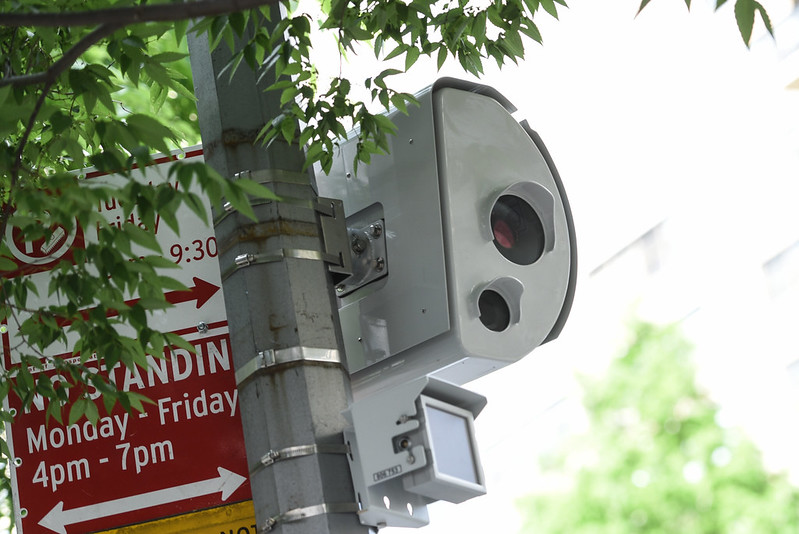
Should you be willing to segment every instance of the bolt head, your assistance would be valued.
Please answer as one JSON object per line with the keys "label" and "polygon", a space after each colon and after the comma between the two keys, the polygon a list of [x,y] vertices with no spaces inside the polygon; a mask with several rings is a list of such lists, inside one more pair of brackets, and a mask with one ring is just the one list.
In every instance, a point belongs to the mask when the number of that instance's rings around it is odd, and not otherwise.
{"label": "bolt head", "polygon": [[352,235],[351,245],[352,251],[357,255],[362,254],[366,249],[366,243],[364,239],[357,235]]}

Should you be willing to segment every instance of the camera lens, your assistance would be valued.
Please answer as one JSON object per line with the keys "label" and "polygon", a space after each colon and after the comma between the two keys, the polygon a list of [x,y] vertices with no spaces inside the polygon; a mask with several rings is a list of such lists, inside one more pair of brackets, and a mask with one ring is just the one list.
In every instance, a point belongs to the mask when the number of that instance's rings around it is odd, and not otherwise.
{"label": "camera lens", "polygon": [[543,253],[545,244],[544,228],[541,219],[531,205],[520,197],[513,195],[503,195],[495,202],[490,215],[490,222],[495,246],[504,257],[513,262],[520,265],[530,265],[539,259]]}
{"label": "camera lens", "polygon": [[511,312],[507,302],[500,294],[491,289],[487,289],[480,294],[478,300],[479,318],[483,325],[490,330],[497,332],[501,332],[509,327],[511,320]]}

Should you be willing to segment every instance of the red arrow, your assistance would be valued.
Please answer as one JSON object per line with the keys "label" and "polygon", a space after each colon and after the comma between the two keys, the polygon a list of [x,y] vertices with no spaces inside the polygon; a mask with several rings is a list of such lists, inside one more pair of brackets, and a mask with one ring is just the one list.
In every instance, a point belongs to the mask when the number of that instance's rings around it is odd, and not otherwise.
{"label": "red arrow", "polygon": [[[197,277],[193,277],[194,287],[184,291],[171,291],[164,294],[166,300],[172,304],[176,304],[189,301],[196,300],[196,309],[201,308],[220,288],[217,286]],[[138,299],[130,302],[135,303]]]}
{"label": "red arrow", "polygon": [[[200,308],[221,288],[198,277],[193,277],[193,281],[195,285],[187,290],[177,290],[164,293],[165,300],[172,304],[177,304],[196,300],[196,309]],[[57,322],[60,327],[65,327],[72,323],[73,319],[61,318]],[[118,310],[110,309],[106,311],[106,317],[114,317],[119,314]],[[140,299],[137,298],[125,301],[125,304],[129,306],[135,305]],[[87,320],[90,309],[80,311],[81,316]]]}

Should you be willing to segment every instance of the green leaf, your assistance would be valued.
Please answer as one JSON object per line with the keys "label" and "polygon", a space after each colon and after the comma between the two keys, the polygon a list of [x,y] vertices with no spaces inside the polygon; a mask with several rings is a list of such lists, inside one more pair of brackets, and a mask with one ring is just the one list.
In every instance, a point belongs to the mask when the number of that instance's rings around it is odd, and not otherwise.
{"label": "green leaf", "polygon": [[0,87],[0,106],[4,105],[8,97],[11,94],[12,90],[12,86],[10,85],[6,85],[8,86]]}
{"label": "green leaf", "polygon": [[384,61],[387,61],[399,56],[400,55],[408,48],[408,45],[402,44],[400,44],[389,53],[384,59]]}
{"label": "green leaf", "polygon": [[155,62],[160,63],[169,63],[173,62],[178,61],[188,56],[188,54],[180,52],[172,51],[167,51],[169,52],[164,52],[153,55],[150,59]]}
{"label": "green leaf", "polygon": [[148,231],[141,228],[135,224],[130,223],[122,225],[123,232],[129,236],[132,241],[144,247],[157,252],[161,252],[161,248],[153,232]]}
{"label": "green leaf", "polygon": [[56,400],[51,400],[48,405],[46,411],[47,419],[51,418],[55,419],[58,423],[63,424],[62,406],[60,402]]}
{"label": "green leaf", "polygon": [[279,197],[273,191],[259,183],[250,179],[242,178],[236,180],[236,185],[240,187],[246,193],[259,198],[279,200]]}
{"label": "green leaf", "polygon": [[388,117],[384,115],[379,114],[373,116],[375,121],[382,129],[392,133],[396,133],[397,127]]}
{"label": "green leaf", "polygon": [[74,402],[70,408],[69,412],[68,421],[67,425],[72,425],[78,422],[87,412],[88,408],[88,404],[92,403],[88,399],[81,397]]}
{"label": "green leaf", "polygon": [[523,57],[524,53],[524,48],[523,43],[521,37],[519,33],[515,31],[510,31],[506,33],[504,43],[509,49],[515,57]]}
{"label": "green leaf", "polygon": [[741,36],[744,42],[748,47],[750,43],[754,22],[756,6],[756,2],[753,0],[736,0],[734,10],[737,23]]}
{"label": "green leaf", "polygon": [[188,19],[184,20],[175,21],[174,25],[175,31],[175,42],[177,46],[180,46],[186,34],[187,28],[188,30],[189,21]]}
{"label": "green leaf", "polygon": [[232,181],[226,180],[222,186],[226,198],[238,212],[253,220],[257,220],[251,204],[248,198],[244,192],[243,188],[239,187],[236,181]]}
{"label": "green leaf", "polygon": [[530,38],[539,43],[543,42],[542,41],[542,36],[536,25],[531,21],[526,24],[523,23],[520,27],[522,32]]}
{"label": "green leaf", "polygon": [[[181,268],[172,261],[167,259],[162,256],[153,255],[149,255],[140,260],[144,262],[150,266],[157,269],[172,268]],[[133,262],[134,265],[137,262]]]}
{"label": "green leaf", "polygon": [[293,140],[297,125],[293,118],[290,117],[286,117],[281,121],[280,126],[281,132],[285,140],[290,144]]}
{"label": "green leaf", "polygon": [[53,134],[58,134],[62,132],[68,128],[73,124],[73,118],[69,115],[65,113],[58,109],[50,118],[50,123],[53,129]]}
{"label": "green leaf", "polygon": [[440,46],[437,57],[437,69],[440,70],[446,61],[448,54],[448,49],[444,46]]}
{"label": "green leaf", "polygon": [[772,37],[774,37],[774,30],[770,19],[765,9],[759,2],[755,2],[755,6],[767,30]]}
{"label": "green leaf", "polygon": [[13,260],[8,257],[0,256],[0,272],[7,271],[12,271],[17,268],[17,264]]}
{"label": "green leaf", "polygon": [[420,50],[415,47],[410,47],[407,52],[405,60],[405,70],[408,71],[418,59],[420,55]]}
{"label": "green leaf", "polygon": [[179,348],[186,350],[192,353],[197,352],[194,346],[183,338],[173,333],[165,333],[164,336],[169,346]]}
{"label": "green leaf", "polygon": [[554,0],[540,0],[540,3],[546,12],[556,19],[558,19],[558,15],[556,6]]}
{"label": "green leaf", "polygon": [[125,119],[129,127],[131,127],[139,138],[150,146],[165,153],[169,153],[169,148],[164,139],[174,139],[174,135],[171,130],[162,124],[156,119],[148,115],[142,114],[131,114]]}

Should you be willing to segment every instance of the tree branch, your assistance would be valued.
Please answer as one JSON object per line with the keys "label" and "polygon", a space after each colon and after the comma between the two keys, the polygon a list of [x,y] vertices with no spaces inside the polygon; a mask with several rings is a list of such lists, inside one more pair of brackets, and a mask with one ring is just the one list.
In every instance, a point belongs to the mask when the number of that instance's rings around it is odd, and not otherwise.
{"label": "tree branch", "polygon": [[276,3],[280,0],[200,0],[196,1],[151,5],[145,4],[136,6],[72,12],[18,13],[0,13],[0,26],[13,27],[27,26],[32,27],[58,27],[91,26],[101,24],[120,24],[125,25],[146,22],[164,22],[198,18],[242,11]]}
{"label": "tree branch", "polygon": [[[84,37],[70,49],[55,63],[46,72],[18,77],[17,78],[43,77],[36,83],[44,82],[45,86],[35,106],[22,137],[20,138],[14,164],[12,168],[12,179],[19,170],[23,149],[30,135],[37,116],[51,87],[61,73],[72,65],[83,52],[97,42],[121,28],[122,24],[104,24]],[[0,81],[0,88],[6,82],[13,83],[14,77]]]}
{"label": "tree branch", "polygon": [[40,83],[48,83],[48,89],[61,73],[67,69],[87,50],[92,46],[104,38],[112,34],[123,26],[123,24],[117,23],[109,23],[99,27],[84,37],[77,43],[66,51],[63,56],[45,71],[36,73],[9,77],[0,79],[0,87],[11,85],[30,85]]}
{"label": "tree branch", "polygon": [[[19,179],[19,174],[22,164],[22,157],[25,146],[32,132],[37,117],[50,90],[60,74],[74,63],[81,54],[94,44],[107,36],[112,34],[124,25],[121,24],[104,24],[84,37],[70,49],[55,63],[46,71],[42,73],[7,78],[0,81],[0,88],[4,85],[15,84],[15,80],[37,78],[37,81],[30,81],[26,83],[41,83],[45,84],[31,114],[25,129],[19,140],[13,165],[10,170],[10,181],[8,189],[9,196],[13,191]],[[0,235],[4,236],[10,214],[13,209],[11,199],[3,205],[0,215]]]}

